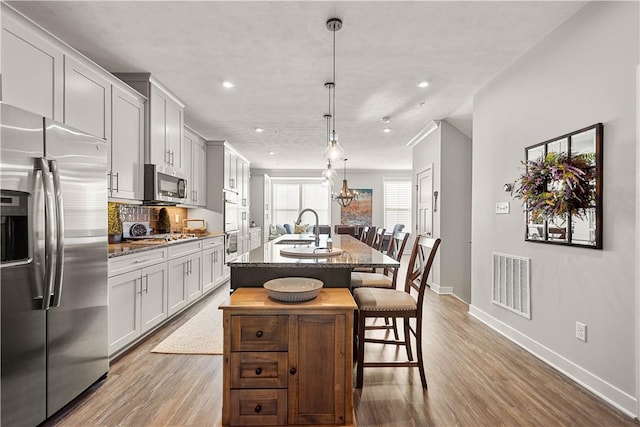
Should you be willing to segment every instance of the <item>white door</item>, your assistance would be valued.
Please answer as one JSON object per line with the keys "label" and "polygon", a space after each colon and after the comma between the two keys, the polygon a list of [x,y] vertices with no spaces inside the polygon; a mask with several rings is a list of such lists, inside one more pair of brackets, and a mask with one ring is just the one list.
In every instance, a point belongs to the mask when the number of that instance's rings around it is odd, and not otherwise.
{"label": "white door", "polygon": [[423,234],[429,236],[433,236],[433,213],[435,205],[434,204],[433,179],[433,167],[432,165],[417,175],[417,215],[416,228],[417,234]]}

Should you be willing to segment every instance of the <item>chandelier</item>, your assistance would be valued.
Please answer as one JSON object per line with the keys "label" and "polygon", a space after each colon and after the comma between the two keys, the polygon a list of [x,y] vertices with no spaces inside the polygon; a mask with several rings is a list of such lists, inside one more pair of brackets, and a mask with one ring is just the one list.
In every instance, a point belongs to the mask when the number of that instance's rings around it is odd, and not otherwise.
{"label": "chandelier", "polygon": [[334,193],[332,196],[333,200],[335,200],[343,207],[348,207],[353,201],[358,199],[358,192],[354,190],[349,189],[346,174],[346,163],[348,159],[343,159],[344,163],[344,175],[342,187],[339,194]]}
{"label": "chandelier", "polygon": [[338,136],[335,130],[335,94],[336,90],[335,85],[336,80],[335,65],[335,54],[336,50],[335,33],[342,28],[342,21],[337,18],[331,18],[325,23],[328,29],[333,32],[333,82],[324,85],[329,89],[331,98],[331,90],[333,87],[333,112],[332,121],[333,123],[332,130],[329,137],[329,141],[324,153],[324,157],[333,161],[338,160],[344,156],[344,150],[338,141]]}

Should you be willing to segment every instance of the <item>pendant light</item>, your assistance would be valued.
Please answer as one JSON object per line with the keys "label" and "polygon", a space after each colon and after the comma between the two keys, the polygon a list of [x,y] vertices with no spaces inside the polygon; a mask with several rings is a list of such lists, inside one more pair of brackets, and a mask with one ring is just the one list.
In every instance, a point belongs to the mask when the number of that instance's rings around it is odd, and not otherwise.
{"label": "pendant light", "polygon": [[331,88],[333,88],[333,124],[329,139],[329,143],[325,151],[325,157],[333,161],[338,160],[344,156],[344,150],[338,141],[338,137],[335,128],[335,94],[336,90],[335,85],[336,81],[335,64],[335,44],[336,46],[335,37],[335,33],[342,28],[342,21],[337,18],[331,18],[325,23],[328,29],[333,32],[333,82],[329,88],[331,97]]}
{"label": "pendant light", "polygon": [[342,186],[341,190],[339,194],[333,194],[333,199],[337,201],[342,207],[347,207],[353,202],[351,201],[357,200],[358,196],[359,195],[357,191],[349,189],[346,173],[346,163],[348,159],[344,159],[344,177]]}
{"label": "pendant light", "polygon": [[[337,174],[335,170],[332,166],[331,158],[327,158],[327,167],[322,172],[323,181],[323,185],[330,187],[332,187],[334,180]],[[324,117],[327,121],[327,147],[329,146],[330,124],[331,114],[325,114]],[[329,87],[326,85],[332,85],[332,83],[326,83],[324,87]]]}

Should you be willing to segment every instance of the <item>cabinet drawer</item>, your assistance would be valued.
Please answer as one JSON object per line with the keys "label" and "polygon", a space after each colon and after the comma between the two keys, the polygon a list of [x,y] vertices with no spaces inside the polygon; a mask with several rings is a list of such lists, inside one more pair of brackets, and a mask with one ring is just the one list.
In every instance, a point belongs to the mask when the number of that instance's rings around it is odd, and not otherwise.
{"label": "cabinet drawer", "polygon": [[128,255],[124,255],[108,259],[108,273],[109,277],[129,271],[167,261],[167,253],[166,249],[157,249]]}
{"label": "cabinet drawer", "polygon": [[287,388],[288,363],[288,353],[284,352],[233,352],[230,359],[231,373],[231,388]]}
{"label": "cabinet drawer", "polygon": [[179,257],[185,255],[191,254],[201,250],[202,246],[201,241],[193,241],[195,242],[183,243],[178,243],[173,245],[168,248],[169,258],[171,259]]}
{"label": "cabinet drawer", "polygon": [[231,351],[287,351],[288,345],[288,316],[231,316]]}
{"label": "cabinet drawer", "polygon": [[202,241],[202,246],[203,250],[217,246],[222,245],[224,245],[224,236],[221,236],[217,237],[206,239]]}
{"label": "cabinet drawer", "polygon": [[287,393],[286,389],[278,389],[274,390],[231,390],[230,403],[230,424],[235,426],[254,425],[264,426],[271,425],[285,425],[287,420]]}

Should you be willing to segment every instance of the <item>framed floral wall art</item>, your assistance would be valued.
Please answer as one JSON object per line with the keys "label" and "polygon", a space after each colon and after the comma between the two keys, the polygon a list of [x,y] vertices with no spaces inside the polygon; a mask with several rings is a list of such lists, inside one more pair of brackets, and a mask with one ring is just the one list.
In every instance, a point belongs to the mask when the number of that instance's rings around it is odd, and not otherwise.
{"label": "framed floral wall art", "polygon": [[568,245],[602,249],[602,159],[603,125],[599,123],[571,133],[525,148],[524,171],[516,183],[515,197],[523,201],[526,221],[525,236],[526,241]]}

